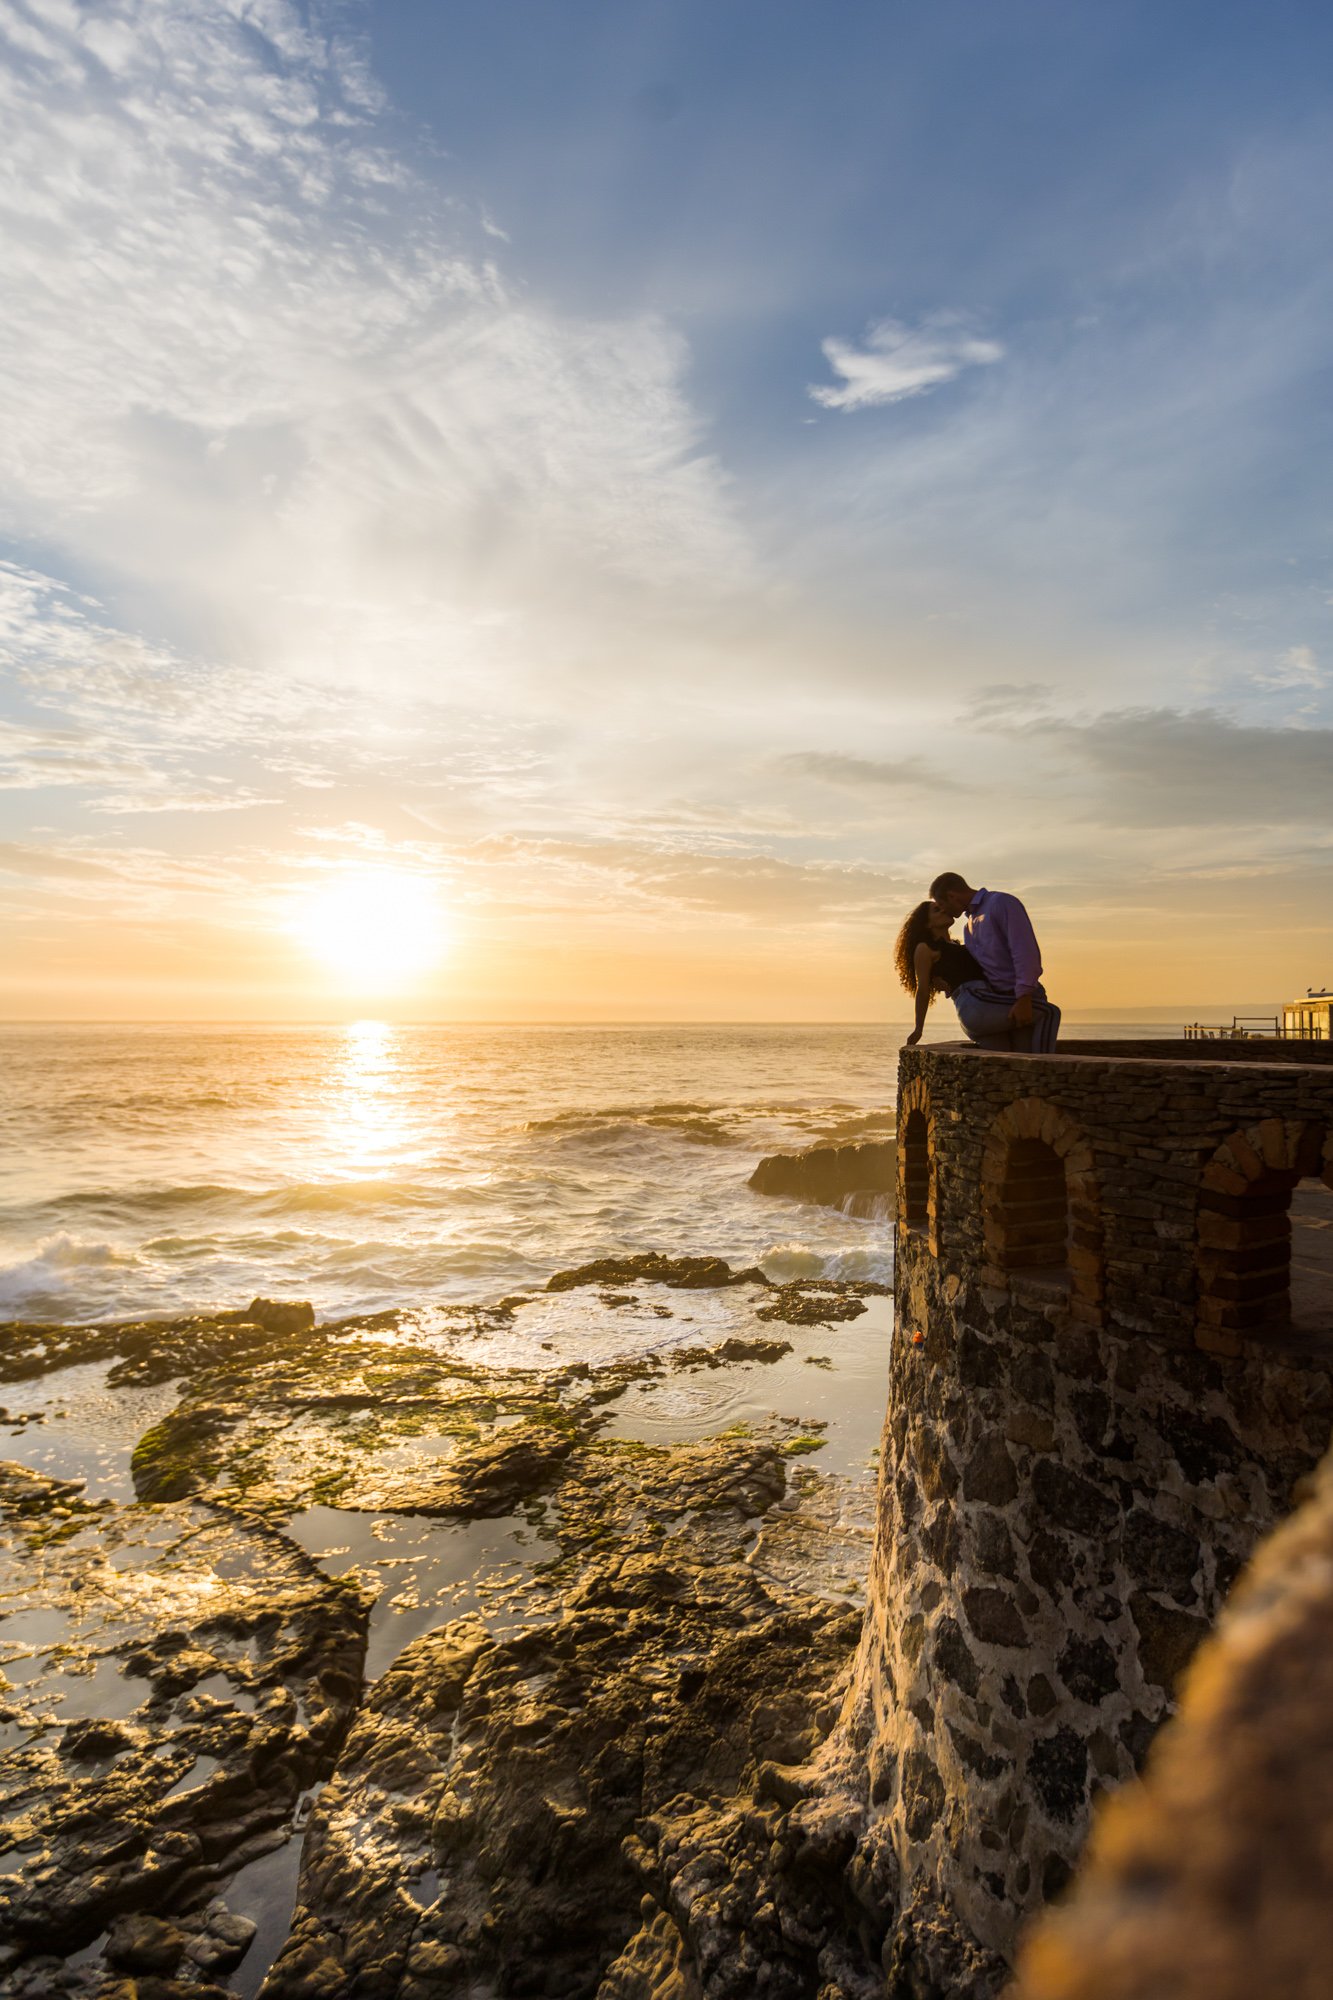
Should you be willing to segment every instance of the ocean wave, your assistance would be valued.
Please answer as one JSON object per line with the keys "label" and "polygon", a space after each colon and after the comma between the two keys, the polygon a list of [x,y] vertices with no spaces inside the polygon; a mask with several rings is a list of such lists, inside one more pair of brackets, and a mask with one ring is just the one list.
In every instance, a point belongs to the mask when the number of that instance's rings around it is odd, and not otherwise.
{"label": "ocean wave", "polygon": [[0,1307],[15,1307],[34,1299],[67,1294],[74,1282],[90,1273],[132,1266],[138,1261],[133,1254],[120,1251],[110,1244],[83,1240],[63,1232],[40,1243],[34,1254],[7,1266],[0,1266]]}
{"label": "ocean wave", "polygon": [[441,1194],[416,1182],[386,1178],[293,1184],[250,1197],[271,1215],[305,1211],[353,1212],[395,1206],[420,1208],[441,1205]]}
{"label": "ocean wave", "polygon": [[715,1106],[687,1102],[670,1102],[572,1110],[525,1122],[523,1129],[526,1134],[564,1140],[610,1140],[639,1137],[645,1130],[668,1132],[694,1144],[725,1146],[735,1143],[735,1135],[717,1121]]}
{"label": "ocean wave", "polygon": [[772,1245],[755,1260],[766,1277],[775,1283],[815,1279],[889,1283],[893,1274],[893,1256],[890,1248],[846,1247],[834,1250],[819,1250],[798,1241]]}
{"label": "ocean wave", "polygon": [[[212,1183],[141,1187],[128,1183],[122,1186],[71,1190],[45,1206],[79,1213],[129,1209],[151,1213],[229,1201],[251,1201],[255,1191]],[[17,1212],[12,1209],[6,1212],[12,1220]]]}

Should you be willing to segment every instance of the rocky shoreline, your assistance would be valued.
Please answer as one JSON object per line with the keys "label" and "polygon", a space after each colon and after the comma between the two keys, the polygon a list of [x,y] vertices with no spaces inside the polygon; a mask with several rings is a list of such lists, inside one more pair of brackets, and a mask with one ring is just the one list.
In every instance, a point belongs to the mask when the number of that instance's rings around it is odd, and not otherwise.
{"label": "rocky shoreline", "polygon": [[[0,1468],[0,1994],[99,1994],[103,2000],[437,1994],[683,1995],[682,1950],[706,1973],[709,1994],[752,1991],[760,1939],[769,1993],[814,1993],[834,1934],[855,1936],[837,1871],[842,1839],[799,1775],[830,1731],[857,1634],[873,1503],[865,1393],[885,1380],[889,1306],[882,1287],[818,1282],[777,1286],[709,1259],[645,1257],[597,1263],[496,1307],[394,1313],[315,1327],[310,1310],[258,1300],[241,1313],[111,1326],[7,1326],[0,1369],[12,1460]],[[61,1440],[83,1396],[126,1399],[152,1416],[105,1478],[74,1478]],[[245,1884],[300,1851],[291,1935],[270,1935],[266,1971]],[[857,1448],[818,1457],[843,1405],[855,1407]]]}

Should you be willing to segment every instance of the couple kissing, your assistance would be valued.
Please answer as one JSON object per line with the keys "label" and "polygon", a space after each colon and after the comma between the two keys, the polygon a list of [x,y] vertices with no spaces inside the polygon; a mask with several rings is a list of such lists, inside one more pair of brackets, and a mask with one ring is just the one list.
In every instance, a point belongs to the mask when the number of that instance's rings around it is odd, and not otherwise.
{"label": "couple kissing", "polygon": [[[895,948],[895,966],[903,986],[915,998],[915,1022],[905,1046],[914,1046],[921,1037],[929,1007],[938,992],[951,998],[968,1039],[980,1047],[1031,1053],[1050,1053],[1056,1045],[1061,1011],[1048,1000],[1041,982],[1042,962],[1032,923],[1021,900],[1006,892],[972,888],[959,873],[945,872],[932,882],[929,898],[914,909],[900,931]],[[951,928],[960,917],[965,921],[962,940],[952,937]]]}

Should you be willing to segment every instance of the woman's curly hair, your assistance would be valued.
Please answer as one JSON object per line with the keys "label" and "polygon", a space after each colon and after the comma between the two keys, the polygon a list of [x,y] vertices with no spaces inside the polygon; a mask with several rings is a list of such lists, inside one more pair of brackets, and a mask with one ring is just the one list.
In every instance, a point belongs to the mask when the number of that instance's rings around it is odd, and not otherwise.
{"label": "woman's curly hair", "polygon": [[[935,905],[927,899],[913,909],[899,932],[894,949],[894,964],[901,983],[908,993],[915,996],[917,990],[915,960],[917,946],[923,942],[933,942],[928,924]],[[930,997],[933,1002],[934,994],[933,989]]]}

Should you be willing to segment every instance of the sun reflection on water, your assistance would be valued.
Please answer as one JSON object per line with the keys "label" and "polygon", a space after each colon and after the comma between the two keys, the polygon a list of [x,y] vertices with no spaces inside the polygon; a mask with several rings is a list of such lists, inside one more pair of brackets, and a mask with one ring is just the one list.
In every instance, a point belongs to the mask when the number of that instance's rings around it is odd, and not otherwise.
{"label": "sun reflection on water", "polygon": [[330,1149],[345,1176],[355,1179],[384,1178],[402,1162],[409,1145],[411,1123],[398,1034],[388,1023],[367,1018],[348,1025],[330,1076],[328,1133]]}

